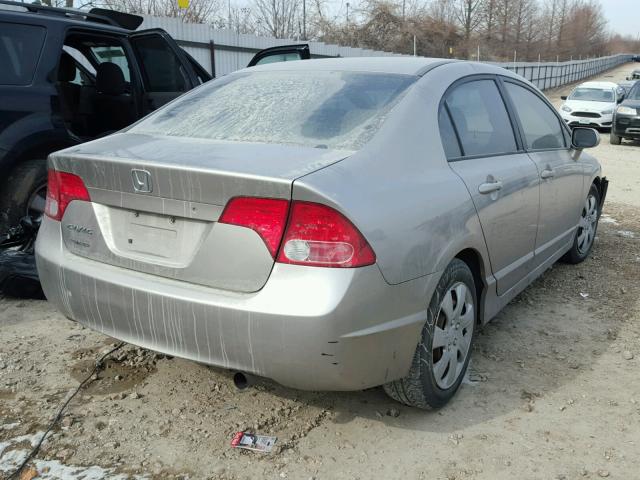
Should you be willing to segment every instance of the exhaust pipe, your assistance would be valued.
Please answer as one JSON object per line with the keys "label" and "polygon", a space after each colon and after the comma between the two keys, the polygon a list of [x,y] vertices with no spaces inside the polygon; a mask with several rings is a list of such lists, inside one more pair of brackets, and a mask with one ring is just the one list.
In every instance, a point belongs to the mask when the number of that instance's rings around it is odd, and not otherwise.
{"label": "exhaust pipe", "polygon": [[233,382],[235,386],[238,390],[244,390],[256,383],[255,379],[252,375],[241,372],[236,372],[233,377]]}

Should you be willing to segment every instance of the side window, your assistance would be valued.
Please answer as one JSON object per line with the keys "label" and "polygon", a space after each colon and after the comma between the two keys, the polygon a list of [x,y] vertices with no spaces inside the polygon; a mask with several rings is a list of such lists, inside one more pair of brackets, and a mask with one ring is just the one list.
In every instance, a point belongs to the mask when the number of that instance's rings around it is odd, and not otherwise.
{"label": "side window", "polygon": [[32,81],[44,41],[45,31],[43,27],[0,22],[0,85],[29,85]]}
{"label": "side window", "polygon": [[262,58],[256,62],[256,65],[281,62],[301,60],[301,56],[296,52],[288,52],[284,53],[269,55]]}
{"label": "side window", "polygon": [[118,45],[103,45],[101,46],[95,46],[91,47],[91,51],[99,63],[109,62],[114,63],[119,66],[123,73],[126,82],[130,82],[130,67],[126,55],[122,46]]}
{"label": "side window", "polygon": [[543,149],[566,148],[565,139],[560,121],[548,105],[536,95],[532,92],[525,88],[510,82],[505,82],[505,86],[517,114],[521,123],[526,144],[529,149]]}
{"label": "side window", "polygon": [[447,96],[446,103],[459,136],[464,156],[483,155],[488,155],[513,152],[517,151],[515,136],[503,101],[496,84],[493,80],[478,80],[465,83],[457,87]]}
{"label": "side window", "polygon": [[441,139],[447,159],[455,158],[461,156],[461,152],[457,137],[452,123],[449,114],[444,106],[441,106],[439,114],[439,126]]}
{"label": "side window", "polygon": [[189,90],[189,84],[186,74],[179,58],[160,34],[151,34],[132,39],[132,43],[142,64],[142,68],[146,90],[149,92],[183,92]]}

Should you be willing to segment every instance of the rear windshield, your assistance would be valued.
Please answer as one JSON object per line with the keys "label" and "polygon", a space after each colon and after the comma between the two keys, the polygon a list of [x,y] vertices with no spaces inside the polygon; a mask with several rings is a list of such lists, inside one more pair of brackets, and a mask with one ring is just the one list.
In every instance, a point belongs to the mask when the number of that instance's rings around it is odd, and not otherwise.
{"label": "rear windshield", "polygon": [[45,31],[43,27],[0,22],[0,85],[28,85],[32,82],[36,66],[39,59],[45,36]]}
{"label": "rear windshield", "polygon": [[408,87],[416,80],[415,76],[350,72],[278,71],[274,72],[248,72],[231,75],[208,83],[155,113],[132,128],[130,132],[201,138],[229,141],[292,144],[322,148],[357,149],[367,142],[379,128],[386,114]]}
{"label": "rear windshield", "polygon": [[571,94],[569,98],[571,100],[589,101],[604,102],[613,102],[615,99],[613,90],[609,89],[587,88],[576,88]]}

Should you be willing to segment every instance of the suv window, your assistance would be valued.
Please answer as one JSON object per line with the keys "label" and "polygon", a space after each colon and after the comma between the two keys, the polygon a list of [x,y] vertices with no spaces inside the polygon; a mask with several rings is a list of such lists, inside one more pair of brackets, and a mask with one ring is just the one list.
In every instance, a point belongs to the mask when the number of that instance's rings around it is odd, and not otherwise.
{"label": "suv window", "polygon": [[150,92],[182,92],[186,91],[190,88],[184,69],[180,60],[164,39],[160,35],[154,34],[131,39],[142,65],[146,90]]}
{"label": "suv window", "polygon": [[517,148],[514,133],[504,103],[494,80],[476,80],[461,84],[448,94],[446,103],[459,136],[464,156],[487,155],[515,152]]}
{"label": "suv window", "polygon": [[44,41],[45,31],[43,27],[0,22],[0,84],[9,85],[29,85],[32,81]]}
{"label": "suv window", "polygon": [[560,121],[550,107],[534,93],[525,88],[510,82],[505,82],[506,89],[512,101],[515,110],[520,120],[527,148],[534,149],[554,149],[566,147],[565,138]]}

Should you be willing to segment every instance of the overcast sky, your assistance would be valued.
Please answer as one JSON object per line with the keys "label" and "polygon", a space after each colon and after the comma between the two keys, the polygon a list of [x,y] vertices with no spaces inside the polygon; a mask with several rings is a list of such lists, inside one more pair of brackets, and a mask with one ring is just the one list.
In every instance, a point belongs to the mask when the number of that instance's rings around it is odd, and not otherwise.
{"label": "overcast sky", "polygon": [[609,24],[609,28],[613,31],[623,34],[628,34],[636,36],[640,33],[640,0],[600,0]]}

